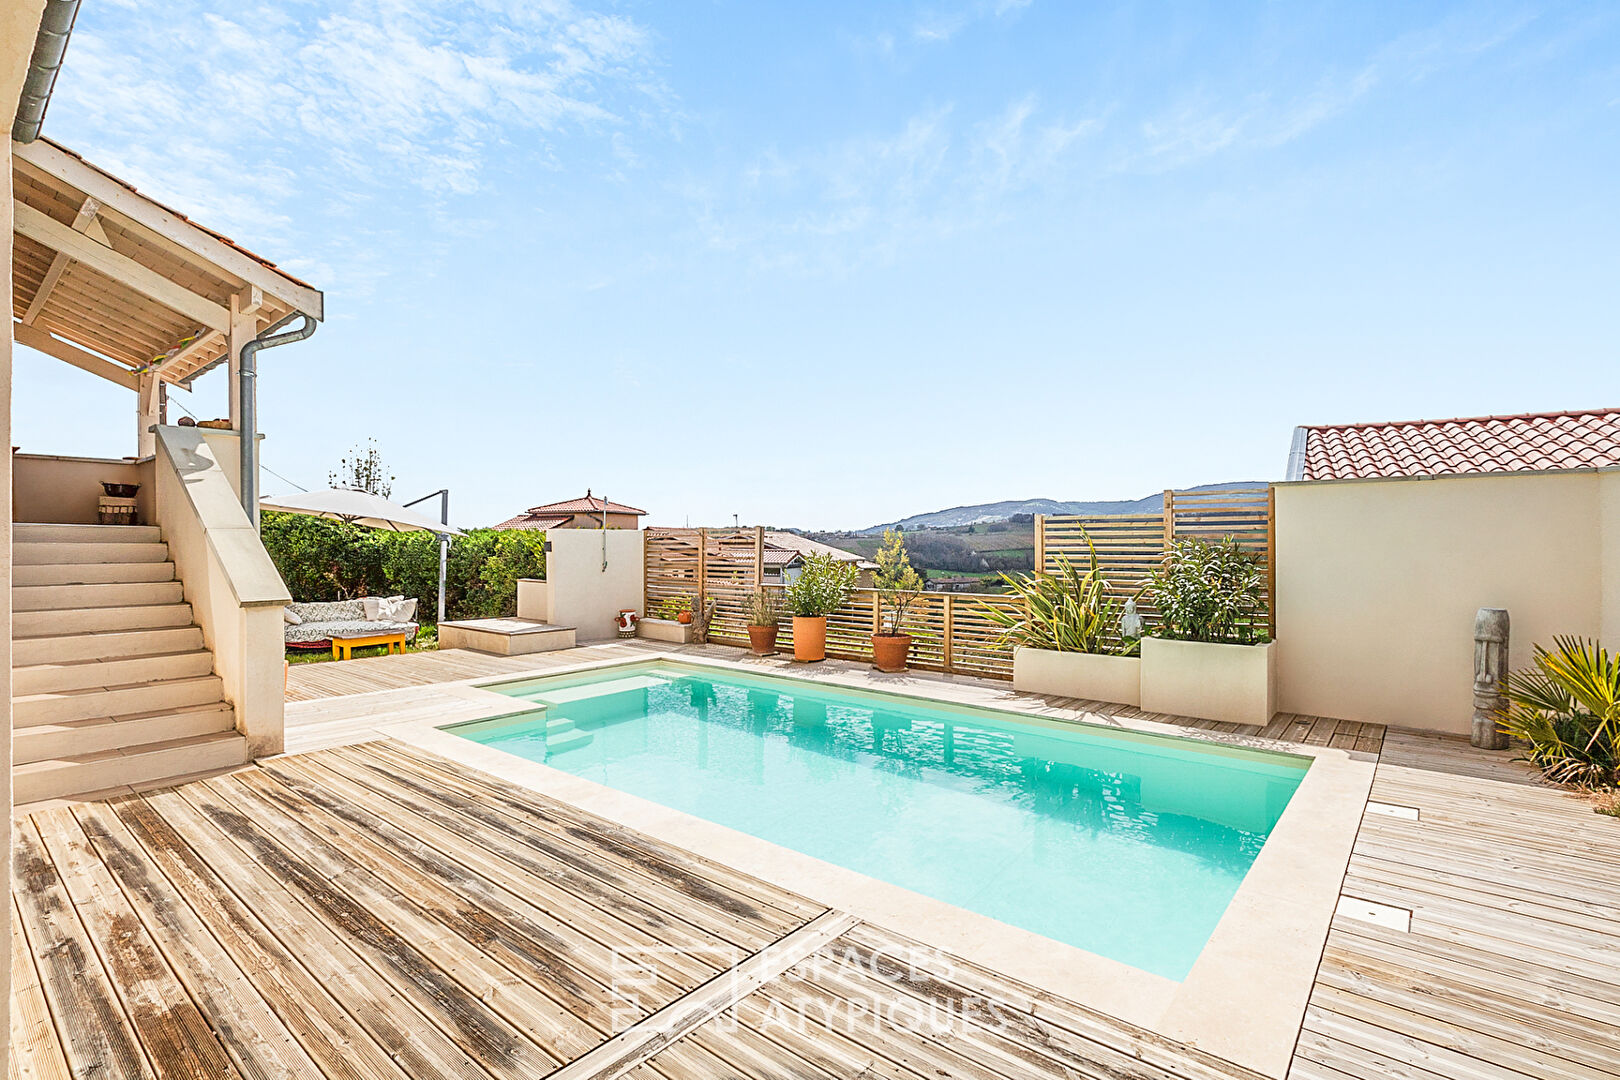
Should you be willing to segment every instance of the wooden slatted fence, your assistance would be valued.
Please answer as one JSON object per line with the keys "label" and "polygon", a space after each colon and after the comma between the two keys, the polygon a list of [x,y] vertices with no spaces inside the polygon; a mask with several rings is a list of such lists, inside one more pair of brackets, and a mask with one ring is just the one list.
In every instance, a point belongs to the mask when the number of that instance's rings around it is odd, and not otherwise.
{"label": "wooden slatted fence", "polygon": [[[1111,592],[1124,596],[1137,596],[1174,541],[1193,538],[1216,543],[1229,536],[1262,559],[1266,570],[1266,609],[1271,631],[1275,635],[1275,617],[1270,598],[1275,592],[1275,530],[1274,497],[1271,485],[1257,485],[1240,488],[1194,492],[1165,490],[1162,513],[1125,515],[1053,515],[1036,518],[1036,566],[1046,573],[1058,571],[1060,555],[1081,569],[1089,564],[1088,536]],[[1149,596],[1138,599],[1138,610],[1151,625],[1157,615]]]}
{"label": "wooden slatted fence", "polygon": [[[781,598],[782,584],[760,584],[763,577],[763,529],[648,529],[645,536],[646,586],[644,611],[655,614],[666,597],[695,597],[701,590],[717,602],[708,640],[719,644],[748,645],[746,607],[751,594],[761,586]],[[1000,594],[925,593],[912,605],[907,627],[913,638],[910,665],[920,669],[1011,679],[1012,651],[995,643],[999,631],[983,614],[984,606],[1011,608],[1016,601]],[[875,590],[862,588],[828,620],[827,655],[843,659],[869,661],[878,616]],[[786,652],[792,648],[792,619],[784,616],[779,630],[778,648]]]}

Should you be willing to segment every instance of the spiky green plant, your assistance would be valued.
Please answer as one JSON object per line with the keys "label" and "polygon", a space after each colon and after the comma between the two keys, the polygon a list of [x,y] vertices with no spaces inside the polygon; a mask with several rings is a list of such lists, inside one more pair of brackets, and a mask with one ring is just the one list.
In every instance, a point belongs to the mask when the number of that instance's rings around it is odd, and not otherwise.
{"label": "spiky green plant", "polygon": [[782,611],[780,603],[775,593],[767,588],[760,588],[750,594],[744,605],[745,616],[748,626],[759,627],[777,626],[780,622]]}
{"label": "spiky green plant", "polygon": [[1000,645],[1069,652],[1100,653],[1128,655],[1137,648],[1137,642],[1123,639],[1119,630],[1124,601],[1110,592],[1089,537],[1085,537],[1090,552],[1088,568],[1082,573],[1064,555],[1057,556],[1057,573],[1048,574],[1000,575],[1008,591],[1021,602],[1014,608],[984,605],[979,609],[984,618],[1002,630],[997,639]]}
{"label": "spiky green plant", "polygon": [[1510,673],[1504,683],[1508,704],[1499,722],[1507,733],[1529,745],[1524,758],[1537,766],[1554,782],[1593,787],[1609,786],[1620,782],[1620,656],[1612,656],[1598,642],[1571,636],[1556,636],[1552,650],[1536,645],[1531,669]]}

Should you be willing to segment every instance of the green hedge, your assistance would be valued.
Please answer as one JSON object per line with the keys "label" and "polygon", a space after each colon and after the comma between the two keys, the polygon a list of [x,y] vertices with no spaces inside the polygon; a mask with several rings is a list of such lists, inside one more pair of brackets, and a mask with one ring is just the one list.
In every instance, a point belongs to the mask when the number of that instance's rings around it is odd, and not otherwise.
{"label": "green hedge", "polygon": [[[419,600],[419,622],[432,623],[437,611],[438,544],[435,534],[368,529],[340,522],[301,515],[264,512],[261,527],[262,540],[296,602],[333,601],[363,596],[404,595]],[[515,615],[517,579],[544,577],[544,534],[536,531],[477,529],[452,540],[447,561],[446,585],[448,618],[471,618]]]}

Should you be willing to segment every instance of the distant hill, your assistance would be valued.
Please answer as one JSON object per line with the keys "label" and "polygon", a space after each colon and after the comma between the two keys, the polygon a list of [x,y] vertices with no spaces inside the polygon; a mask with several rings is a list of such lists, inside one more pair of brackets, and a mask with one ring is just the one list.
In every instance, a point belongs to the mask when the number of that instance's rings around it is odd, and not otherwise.
{"label": "distant hill", "polygon": [[[884,530],[898,527],[908,531],[927,528],[949,528],[1008,520],[1013,514],[1114,514],[1157,513],[1163,510],[1163,493],[1159,492],[1137,500],[1089,501],[1063,501],[1043,498],[1004,501],[963,506],[922,514],[860,530],[859,534],[880,534]],[[1197,492],[1225,490],[1253,486],[1257,481],[1217,483],[1184,490]]]}

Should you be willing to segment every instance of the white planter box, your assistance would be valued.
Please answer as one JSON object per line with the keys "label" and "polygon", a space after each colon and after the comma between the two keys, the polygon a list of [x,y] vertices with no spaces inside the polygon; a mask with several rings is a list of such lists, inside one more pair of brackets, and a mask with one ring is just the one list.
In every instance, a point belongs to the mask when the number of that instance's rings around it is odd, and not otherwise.
{"label": "white planter box", "polygon": [[638,636],[645,639],[684,644],[689,644],[693,642],[694,623],[683,624],[677,621],[657,618],[641,618],[638,624]]}
{"label": "white planter box", "polygon": [[1015,648],[1013,683],[1015,690],[1041,694],[1088,699],[1135,706],[1141,703],[1141,659],[1129,657],[1027,648]]}
{"label": "white planter box", "polygon": [[1276,710],[1276,643],[1241,645],[1183,641],[1150,637],[1142,639],[1141,707],[1146,711],[1251,725],[1267,725]]}

